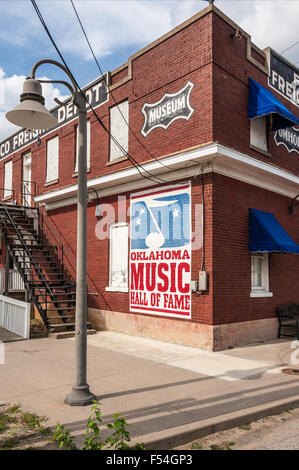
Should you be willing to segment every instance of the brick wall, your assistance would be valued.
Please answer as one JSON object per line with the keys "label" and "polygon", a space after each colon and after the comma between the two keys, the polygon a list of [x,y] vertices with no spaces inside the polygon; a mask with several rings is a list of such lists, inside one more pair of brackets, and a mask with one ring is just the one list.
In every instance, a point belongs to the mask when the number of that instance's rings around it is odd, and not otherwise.
{"label": "brick wall", "polygon": [[[141,142],[147,147],[148,153],[131,132],[129,136],[129,152],[139,163],[181,151],[188,148],[216,141],[264,161],[281,167],[298,174],[299,168],[297,155],[289,154],[283,146],[277,148],[271,132],[270,141],[271,158],[249,148],[249,137],[250,125],[247,117],[248,95],[248,78],[252,77],[264,86],[267,86],[267,76],[259,69],[246,59],[247,38],[238,41],[230,38],[235,29],[217,14],[211,12],[155,45],[145,49],[144,53],[135,56],[132,61],[132,79],[113,90],[114,100],[110,97],[109,101],[96,109],[105,126],[109,128],[109,108],[117,102],[129,99],[129,123]],[[75,128],[77,124],[77,119],[42,138],[41,145],[35,143],[9,157],[13,159],[13,187],[19,194],[22,169],[22,155],[31,148],[32,154],[32,181],[36,182],[40,194],[75,184],[78,179],[73,175],[75,164]],[[194,83],[190,101],[195,110],[189,121],[179,120],[171,124],[167,131],[160,128],[156,129],[145,138],[141,134],[144,118],[141,110],[144,103],[153,103],[161,99],[166,92],[170,93],[179,91],[189,80]],[[91,124],[91,172],[87,175],[89,179],[132,166],[128,160],[109,165],[110,138],[91,113],[89,113]],[[59,180],[56,184],[45,187],[46,171],[46,141],[55,135],[59,136],[60,155],[59,168]],[[282,96],[277,96],[293,113],[297,114],[297,108],[285,100]],[[113,84],[117,78],[123,79],[129,70],[125,68],[113,76]],[[0,164],[0,180],[4,180],[3,167],[5,159]],[[252,55],[262,57],[252,48]]]}
{"label": "brick wall", "polygon": [[[215,141],[264,161],[281,167],[298,174],[299,166],[297,156],[290,156],[285,149],[274,146],[273,135],[270,140],[271,158],[249,148],[249,122],[247,117],[248,95],[248,78],[252,77],[267,87],[267,76],[246,59],[246,40],[233,40],[230,36],[235,29],[216,14],[209,13],[135,57],[132,62],[132,79],[113,91],[116,102],[129,99],[129,121],[132,128],[147,148],[148,153],[130,133],[129,152],[139,163],[203,144]],[[298,300],[299,274],[298,261],[295,255],[270,254],[270,289],[273,293],[273,298],[262,299],[250,298],[250,256],[248,252],[248,207],[273,212],[290,235],[299,243],[297,218],[288,216],[288,198],[217,174],[209,173],[204,176],[205,198],[205,267],[209,274],[209,293],[201,296],[192,295],[192,321],[205,323],[209,325],[275,317],[275,306],[290,300]],[[41,145],[35,144],[13,155],[13,186],[19,193],[22,170],[22,156],[30,147],[32,152],[32,180],[37,182],[39,194],[75,184],[78,179],[73,175],[75,164],[75,120],[41,139]],[[95,201],[88,204],[88,273],[102,294],[89,297],[89,307],[94,308],[129,313],[129,294],[120,292],[105,292],[109,282],[109,239],[99,240],[96,235]],[[180,90],[189,80],[194,83],[190,101],[195,110],[190,121],[177,120],[167,130],[155,129],[145,140],[140,133],[144,120],[141,110],[145,102],[153,103],[161,99],[166,92],[171,93]],[[91,169],[88,175],[89,179],[132,166],[128,160],[109,165],[109,137],[90,113],[91,129]],[[66,238],[72,251],[76,253],[76,205],[53,210],[49,214]],[[50,186],[45,186],[46,172],[46,140],[59,134],[59,182]],[[195,231],[195,206],[202,203],[202,183],[200,178],[192,178],[192,223]],[[197,279],[202,260],[202,248],[192,252],[192,279]],[[109,102],[97,108],[97,113],[109,129],[109,107],[116,105],[111,97]],[[117,214],[117,195],[101,199],[101,204],[111,203]],[[113,81],[125,78],[128,69],[123,69],[114,76]],[[0,163],[0,179],[4,182],[3,159]],[[294,114],[298,110],[279,97]],[[252,55],[262,63],[261,56],[255,51]]]}
{"label": "brick wall", "polygon": [[[108,292],[104,289],[109,286],[109,237],[101,240],[96,236],[96,225],[100,220],[95,215],[96,202],[92,201],[88,207],[88,222],[87,226],[88,234],[88,261],[87,270],[89,275],[90,291],[96,292],[98,296],[88,295],[89,308],[94,308],[120,312],[129,313],[129,294],[122,292]],[[192,295],[192,316],[191,321],[212,324],[212,307],[213,289],[212,256],[212,175],[207,173],[204,178],[206,228],[205,247],[205,266],[210,275],[210,287],[207,295],[198,296]],[[76,206],[72,205],[50,211],[48,215],[57,226],[68,243],[69,247],[75,258],[76,248]],[[192,229],[194,233],[198,225],[196,206],[202,204],[202,195],[201,180],[197,178],[192,181]],[[198,279],[198,272],[201,268],[202,249],[192,250],[192,279]],[[118,211],[118,196],[112,196],[105,198],[101,198],[101,206],[108,204],[113,207],[115,214],[115,221],[120,221],[120,215]],[[121,196],[126,196],[126,206],[128,215],[130,193],[125,193]],[[104,231],[109,231],[109,219],[104,225]],[[94,289],[91,280],[95,283],[98,290]],[[110,223],[115,222],[112,218]],[[107,217],[104,210],[103,215]],[[127,216],[126,221],[130,222]],[[74,271],[69,269],[72,274]]]}
{"label": "brick wall", "polygon": [[288,216],[289,199],[280,195],[218,174],[214,174],[213,197],[213,277],[214,281],[213,300],[213,320],[214,324],[237,322],[275,317],[277,306],[290,301],[299,301],[299,272],[298,255],[269,253],[270,291],[274,293],[272,298],[250,298],[251,282],[251,258],[248,251],[249,235],[249,208],[252,208],[273,213],[279,222],[295,242],[299,245],[299,221],[298,216]]}
{"label": "brick wall", "polygon": [[[284,146],[277,146],[274,140],[274,132],[270,132],[269,141],[269,150],[270,156],[266,156],[261,153],[250,148],[250,122],[247,116],[249,89],[249,76],[268,89],[268,76],[248,61],[246,52],[247,44],[246,37],[240,40],[232,39],[231,34],[235,32],[234,28],[217,15],[213,15],[213,140],[258,159],[278,166],[292,172],[297,175],[299,171],[299,154],[289,154]],[[270,90],[295,116],[299,116],[297,107],[270,88]],[[252,55],[257,56],[252,47]]]}

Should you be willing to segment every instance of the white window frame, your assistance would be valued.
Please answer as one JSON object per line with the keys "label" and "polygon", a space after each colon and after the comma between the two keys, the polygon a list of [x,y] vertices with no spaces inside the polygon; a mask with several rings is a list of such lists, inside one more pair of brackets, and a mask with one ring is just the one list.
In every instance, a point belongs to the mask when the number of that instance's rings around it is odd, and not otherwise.
{"label": "white window frame", "polygon": [[117,160],[121,158],[125,158],[126,154],[120,149],[113,139],[114,138],[121,146],[125,152],[128,152],[129,140],[129,129],[128,125],[129,121],[129,102],[130,101],[126,100],[110,108],[110,132],[111,136],[110,140],[110,144],[109,161],[112,162]]}
{"label": "white window frame", "polygon": [[[46,184],[49,183],[56,181],[59,179],[59,138],[60,137],[56,136],[52,138],[47,140],[47,154],[46,159],[47,157],[46,166]],[[57,159],[57,170],[56,174],[52,176],[52,174],[50,170],[50,166],[53,162],[50,158],[49,152],[50,150],[49,146],[50,147],[54,142],[57,142],[57,156],[55,156]]]}
{"label": "white window frame", "polygon": [[14,161],[10,160],[4,164],[4,192],[3,197],[4,199],[8,199],[12,197],[13,195],[12,189],[13,171],[13,162]]}
{"label": "white window frame", "polygon": [[[265,253],[251,253],[251,290],[250,297],[273,297],[273,293],[269,291],[269,255],[266,251]],[[253,277],[254,259],[261,258],[262,260],[262,281],[260,286],[253,286]]]}
{"label": "white window frame", "polygon": [[[87,144],[86,148],[87,156],[87,171],[91,170],[90,169],[90,150],[91,134],[90,119],[88,119],[87,122]],[[76,126],[75,137],[76,141],[75,152],[75,168],[74,173],[75,175],[78,174],[78,126]]]}
{"label": "white window frame", "polygon": [[[128,292],[129,290],[128,285],[129,287],[129,250],[128,246],[129,236],[129,230],[128,223],[124,222],[118,222],[110,225],[109,230],[109,286],[105,289],[106,291],[115,292]],[[112,230],[120,227],[126,227],[127,231],[126,245],[127,255],[127,262],[126,266],[127,274],[127,285],[125,286],[113,286],[112,283],[112,279],[113,257],[113,253]]]}
{"label": "white window frame", "polygon": [[268,152],[268,130],[267,115],[258,117],[250,119],[250,146],[256,149],[264,152]]}

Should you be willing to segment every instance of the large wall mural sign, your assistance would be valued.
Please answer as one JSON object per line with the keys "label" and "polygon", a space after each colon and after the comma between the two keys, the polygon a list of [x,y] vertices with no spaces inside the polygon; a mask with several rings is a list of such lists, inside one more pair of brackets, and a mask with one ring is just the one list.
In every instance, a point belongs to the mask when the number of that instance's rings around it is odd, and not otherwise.
{"label": "large wall mural sign", "polygon": [[195,109],[190,104],[190,95],[194,85],[190,80],[182,89],[175,93],[166,93],[161,100],[153,104],[145,103],[142,109],[142,112],[144,116],[144,123],[141,133],[145,138],[152,130],[160,127],[166,130],[173,122],[179,119],[189,120]]}
{"label": "large wall mural sign", "polygon": [[190,290],[191,268],[191,207],[190,182],[186,184],[163,188],[159,190],[150,190],[141,194],[132,194],[130,202],[131,229],[130,250],[130,311],[172,317],[191,319],[191,295]]}

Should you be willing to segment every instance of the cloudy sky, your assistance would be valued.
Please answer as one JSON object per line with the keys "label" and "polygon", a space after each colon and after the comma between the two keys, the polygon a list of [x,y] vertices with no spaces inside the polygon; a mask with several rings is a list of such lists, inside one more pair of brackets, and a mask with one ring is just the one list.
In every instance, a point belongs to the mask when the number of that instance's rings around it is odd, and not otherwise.
{"label": "cloudy sky", "polygon": [[[209,2],[202,0],[73,0],[103,71],[114,69],[126,61],[129,56],[150,42],[154,40],[207,6]],[[17,129],[5,120],[5,112],[18,103],[23,81],[29,74],[33,63],[42,58],[58,59],[57,53],[50,42],[29,0],[0,0],[0,140]],[[299,65],[299,34],[298,28],[299,0],[215,0],[215,5],[230,17],[251,35],[254,42],[261,48],[269,46],[280,52],[297,42],[298,43],[283,54],[290,60]],[[90,53],[71,4],[70,0],[36,0],[42,14],[64,57],[81,86],[89,82],[99,75],[96,64]],[[68,92],[63,88],[56,88],[51,85],[44,85],[47,106],[52,106],[54,96],[61,97]],[[43,66],[40,70],[40,76],[51,78],[62,78],[56,68]]]}

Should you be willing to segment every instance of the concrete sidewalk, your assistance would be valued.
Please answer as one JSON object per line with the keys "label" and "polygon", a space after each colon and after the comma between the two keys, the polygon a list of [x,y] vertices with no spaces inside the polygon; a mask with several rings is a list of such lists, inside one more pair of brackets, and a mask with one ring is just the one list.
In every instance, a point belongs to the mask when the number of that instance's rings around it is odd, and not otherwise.
{"label": "concrete sidewalk", "polygon": [[[255,419],[299,405],[299,377],[282,374],[281,369],[288,366],[299,367],[291,363],[291,354],[296,361],[295,342],[279,340],[272,343],[249,346],[213,353],[193,348],[110,332],[100,332],[96,335],[88,337],[88,379],[91,389],[102,403],[103,423],[111,422],[113,413],[121,413],[128,421],[133,442],[145,442],[147,448],[167,449],[210,433],[249,422]],[[70,390],[73,380],[74,341],[70,339],[57,341],[47,338],[5,344],[5,364],[0,366],[0,402],[21,403],[25,410],[29,409],[49,418],[48,425],[55,426],[58,421],[69,426],[79,439],[84,431],[90,407],[69,407],[62,402]]]}
{"label": "concrete sidewalk", "polygon": [[26,339],[13,332],[2,327],[0,327],[0,341],[6,343],[6,342],[19,341],[25,340]]}

